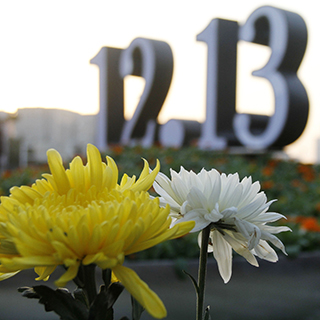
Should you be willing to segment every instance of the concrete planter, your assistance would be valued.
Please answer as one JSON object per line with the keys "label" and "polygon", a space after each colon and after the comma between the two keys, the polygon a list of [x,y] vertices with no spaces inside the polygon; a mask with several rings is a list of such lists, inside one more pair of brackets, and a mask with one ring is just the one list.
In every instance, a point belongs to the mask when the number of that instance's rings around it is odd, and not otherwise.
{"label": "concrete planter", "polygon": [[[320,252],[304,253],[295,259],[289,259],[280,254],[280,261],[274,264],[259,260],[260,267],[256,268],[250,265],[241,257],[234,258],[232,278],[228,284],[224,284],[217,270],[216,264],[213,258],[209,257],[206,297],[206,304],[210,304],[212,320],[287,320],[315,320],[320,319]],[[150,261],[148,262],[131,262],[127,264],[135,270],[139,275],[162,299],[168,310],[168,320],[195,320],[195,294],[193,286],[188,278],[182,279],[177,276],[173,261]],[[7,320],[53,320],[58,318],[54,313],[45,313],[43,307],[36,302],[21,297],[16,290],[17,287],[26,285],[31,286],[36,283],[31,280],[35,277],[33,271],[27,271],[15,277],[0,283],[0,320]],[[130,302],[129,295],[125,291],[115,305],[115,319],[117,320],[125,315],[131,318]],[[185,269],[195,277],[197,276],[197,261],[192,260],[186,263]],[[142,320],[152,319],[148,314],[144,314]]]}

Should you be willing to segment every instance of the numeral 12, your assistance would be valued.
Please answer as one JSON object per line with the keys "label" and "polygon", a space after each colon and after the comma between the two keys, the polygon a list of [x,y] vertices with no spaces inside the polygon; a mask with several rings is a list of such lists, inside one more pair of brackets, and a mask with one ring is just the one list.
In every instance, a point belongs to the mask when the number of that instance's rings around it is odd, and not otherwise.
{"label": "numeral 12", "polygon": [[[293,142],[302,134],[307,122],[309,111],[309,102],[305,88],[297,76],[297,72],[305,52],[307,41],[307,29],[304,21],[298,14],[268,6],[264,6],[254,11],[241,27],[236,21],[213,19],[206,28],[197,36],[197,40],[206,43],[208,48],[207,77],[206,121],[200,125],[196,121],[172,120],[160,127],[156,120],[165,99],[171,83],[173,68],[173,59],[172,52],[168,44],[162,41],[140,38],[134,39],[127,49],[104,47],[90,62],[99,66],[100,72],[100,107],[97,146],[105,150],[109,143],[119,143],[127,145],[139,143],[145,146],[151,146],[156,139],[166,145],[182,146],[197,137],[199,147],[205,149],[223,149],[229,146],[241,144],[246,147],[255,150],[270,148],[281,148]],[[269,61],[262,69],[253,72],[254,76],[265,78],[272,84],[275,100],[275,112],[271,117],[251,114],[240,114],[236,112],[236,85],[237,43],[242,40],[270,47],[272,51]],[[139,103],[132,118],[126,122],[124,118],[124,80],[125,75],[134,75],[142,77],[147,81]]]}

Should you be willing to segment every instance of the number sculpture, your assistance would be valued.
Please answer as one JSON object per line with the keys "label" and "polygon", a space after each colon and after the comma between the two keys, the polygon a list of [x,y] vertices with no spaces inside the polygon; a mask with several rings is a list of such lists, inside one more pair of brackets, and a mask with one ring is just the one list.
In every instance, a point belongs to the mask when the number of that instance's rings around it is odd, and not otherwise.
{"label": "number sculpture", "polygon": [[[269,6],[264,6],[254,11],[241,27],[236,21],[213,19],[205,29],[197,36],[197,40],[206,43],[208,48],[207,61],[207,83],[206,120],[201,125],[196,121],[173,119],[161,126],[156,121],[168,92],[171,82],[173,70],[173,58],[170,46],[166,42],[140,38],[134,39],[127,49],[104,47],[90,62],[98,65],[100,70],[100,106],[97,144],[99,148],[106,149],[109,143],[120,143],[126,145],[139,144],[150,146],[157,140],[167,146],[181,147],[194,139],[198,139],[198,147],[205,149],[224,149],[229,146],[241,145],[252,150],[261,150],[271,148],[280,149],[298,139],[306,125],[309,112],[309,103],[307,93],[297,74],[306,49],[307,41],[307,29],[304,21],[298,14]],[[270,47],[272,52],[269,60],[263,68],[253,72],[253,76],[266,78],[272,86],[275,100],[275,110],[273,116],[264,116],[252,114],[241,114],[236,112],[236,89],[237,47],[238,41],[245,41]],[[146,83],[143,93],[134,114],[130,120],[124,120],[124,78],[127,74],[144,77]]]}

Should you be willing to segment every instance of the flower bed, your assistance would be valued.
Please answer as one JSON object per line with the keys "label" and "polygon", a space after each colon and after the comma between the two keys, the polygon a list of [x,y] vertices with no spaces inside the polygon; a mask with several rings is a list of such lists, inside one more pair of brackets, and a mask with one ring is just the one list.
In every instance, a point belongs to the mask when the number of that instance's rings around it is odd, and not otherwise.
{"label": "flower bed", "polygon": [[[285,243],[287,252],[291,257],[302,251],[311,251],[319,249],[320,237],[320,165],[306,165],[294,161],[273,159],[271,154],[257,155],[234,155],[209,151],[203,151],[190,147],[179,150],[154,147],[146,150],[140,147],[130,148],[118,146],[113,146],[108,153],[116,161],[121,175],[125,172],[129,175],[141,173],[142,163],[141,158],[145,158],[154,167],[156,158],[160,160],[162,172],[168,175],[170,167],[178,172],[181,164],[188,170],[198,172],[203,168],[208,169],[215,168],[221,172],[230,173],[239,172],[240,178],[251,175],[254,181],[260,181],[262,189],[266,193],[269,200],[278,199],[271,207],[271,211],[279,212],[288,217],[288,221],[278,221],[280,225],[288,225],[294,232],[279,233],[278,237]],[[197,243],[196,234],[191,234],[181,238],[163,243],[157,246],[131,256],[132,259],[177,259],[178,262],[183,263],[183,259],[198,257],[199,251]],[[16,185],[29,185],[44,172],[49,171],[45,165],[35,165],[27,168],[4,171],[1,175],[0,182],[0,195],[8,195],[10,187]]]}

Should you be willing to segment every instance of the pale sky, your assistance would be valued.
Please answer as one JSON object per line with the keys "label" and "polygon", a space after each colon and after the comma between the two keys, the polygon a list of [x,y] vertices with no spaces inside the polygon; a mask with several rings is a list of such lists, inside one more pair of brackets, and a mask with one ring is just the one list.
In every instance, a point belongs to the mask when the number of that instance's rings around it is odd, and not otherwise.
{"label": "pale sky", "polygon": [[[315,0],[293,0],[263,1],[257,0],[229,0],[221,1],[211,0],[183,1],[165,0],[161,1],[143,0],[92,0],[88,1],[74,0],[27,0],[13,1],[0,0],[0,110],[10,112],[26,107],[37,107],[65,109],[85,114],[98,113],[99,103],[98,67],[89,62],[103,46],[126,48],[136,37],[142,37],[165,41],[171,46],[174,57],[174,75],[170,90],[159,119],[162,123],[171,118],[185,118],[203,121],[205,116],[206,66],[207,50],[205,43],[196,41],[196,36],[203,31],[212,19],[217,18],[236,20],[242,25],[254,10],[264,5],[270,5],[300,14],[307,24],[309,37],[307,51],[298,74],[308,92],[310,103],[310,114],[307,127],[301,138],[286,149],[289,155],[306,162],[315,161],[317,152],[317,140],[320,135],[320,130],[316,120],[320,118],[320,94],[318,77],[320,73],[320,40],[319,36],[320,20]],[[273,95],[268,82],[250,76],[251,72],[262,67],[267,61],[270,53],[267,48],[257,45],[239,44],[238,72],[237,111],[257,113],[257,106],[268,114],[273,113]],[[128,84],[127,100],[130,115],[141,92],[142,82],[132,80]]]}

